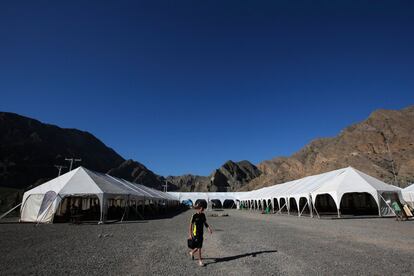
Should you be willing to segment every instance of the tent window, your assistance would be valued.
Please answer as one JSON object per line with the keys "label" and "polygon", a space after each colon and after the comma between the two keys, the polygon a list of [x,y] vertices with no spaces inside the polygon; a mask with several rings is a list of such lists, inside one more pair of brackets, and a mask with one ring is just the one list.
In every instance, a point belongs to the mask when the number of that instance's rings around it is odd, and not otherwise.
{"label": "tent window", "polygon": [[320,214],[326,214],[324,215],[333,214],[337,214],[337,208],[335,203],[331,195],[327,194],[320,194],[322,195],[317,195],[317,197],[315,199],[315,207],[319,213]]}
{"label": "tent window", "polygon": [[278,202],[276,198],[274,198],[273,201],[274,210],[277,211],[279,210],[279,206]]}
{"label": "tent window", "polygon": [[287,208],[286,202],[285,198],[281,198],[280,201],[280,212],[287,212],[288,209]]}
{"label": "tent window", "polygon": [[204,205],[202,206],[207,206],[207,201],[204,199],[198,199],[195,201],[195,205],[202,204]]}
{"label": "tent window", "polygon": [[363,215],[378,215],[378,207],[374,199],[371,194],[367,193],[347,193],[342,196],[340,206],[341,214],[346,215],[356,215],[354,216]]}
{"label": "tent window", "polygon": [[234,200],[228,199],[226,199],[223,204],[223,208],[232,209],[232,208],[236,208],[236,204],[235,204]]}
{"label": "tent window", "polygon": [[296,201],[296,199],[294,198],[290,198],[289,201],[289,212],[292,213],[298,213],[298,207]]}
{"label": "tent window", "polygon": [[54,217],[54,222],[66,222],[70,221],[72,216],[79,216],[81,220],[88,220],[93,221],[100,220],[100,203],[98,197],[93,195],[86,197],[78,197],[74,196],[70,197],[65,197],[60,203]]}
{"label": "tent window", "polygon": [[210,200],[212,204],[211,204],[213,209],[219,209],[223,208],[221,201],[217,199],[213,199],[211,200]]}

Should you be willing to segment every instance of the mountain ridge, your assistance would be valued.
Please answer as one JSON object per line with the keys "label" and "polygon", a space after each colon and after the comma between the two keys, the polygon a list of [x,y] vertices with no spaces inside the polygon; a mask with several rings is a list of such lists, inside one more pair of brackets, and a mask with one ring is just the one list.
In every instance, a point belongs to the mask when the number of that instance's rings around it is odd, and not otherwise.
{"label": "mountain ridge", "polygon": [[40,184],[58,175],[55,166],[65,164],[64,157],[82,158],[81,165],[100,172],[106,173],[161,190],[167,185],[169,191],[246,191],[280,183],[310,175],[350,166],[365,172],[386,182],[403,187],[414,181],[414,105],[400,110],[379,109],[371,113],[367,119],[344,128],[337,136],[315,139],[290,156],[278,157],[263,161],[255,165],[246,160],[236,162],[229,160],[206,176],[187,174],[179,176],[159,176],[138,161],[124,158],[89,132],[71,128],[63,128],[9,112],[0,112],[0,187],[8,187],[21,189]]}
{"label": "mountain ridge", "polygon": [[288,181],[345,167],[351,166],[388,183],[403,187],[414,181],[414,105],[398,110],[379,109],[371,113],[367,119],[361,122],[353,124],[345,128],[335,137],[322,138],[313,140],[298,151],[289,157],[279,157],[263,161],[256,166],[264,173],[240,190],[251,190]]}

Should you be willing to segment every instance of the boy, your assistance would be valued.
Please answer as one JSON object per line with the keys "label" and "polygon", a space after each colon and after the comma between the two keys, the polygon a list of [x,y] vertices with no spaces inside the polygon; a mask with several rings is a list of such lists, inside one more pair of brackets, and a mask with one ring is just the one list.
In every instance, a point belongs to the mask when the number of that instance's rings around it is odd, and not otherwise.
{"label": "boy", "polygon": [[191,221],[189,227],[189,239],[193,239],[194,245],[194,249],[190,251],[190,255],[194,260],[194,255],[197,251],[198,253],[199,266],[204,266],[201,256],[201,252],[203,241],[203,232],[204,226],[208,228],[208,230],[212,235],[212,228],[207,224],[206,217],[204,213],[204,209],[206,208],[205,204],[200,203],[195,206],[195,209],[198,211],[192,216]]}

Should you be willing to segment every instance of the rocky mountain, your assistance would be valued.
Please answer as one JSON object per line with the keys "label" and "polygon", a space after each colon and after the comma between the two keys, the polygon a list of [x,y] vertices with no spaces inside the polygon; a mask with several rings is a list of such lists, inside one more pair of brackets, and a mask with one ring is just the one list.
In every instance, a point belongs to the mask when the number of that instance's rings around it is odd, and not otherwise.
{"label": "rocky mountain", "polygon": [[208,191],[208,188],[210,184],[210,178],[207,176],[200,176],[196,175],[186,174],[187,175],[177,176],[169,176],[166,178],[168,185],[168,190],[171,191],[194,192],[201,191]]}
{"label": "rocky mountain", "polygon": [[[117,167],[109,170],[108,174],[133,182],[138,183],[160,190],[162,190],[165,181],[163,177],[157,175],[147,168],[142,164],[136,161],[132,160],[126,160]],[[170,187],[173,189],[175,187]]]}
{"label": "rocky mountain", "polygon": [[158,176],[141,164],[123,158],[112,149],[108,147],[90,133],[74,129],[66,129],[51,125],[42,123],[36,120],[12,113],[0,112],[0,187],[18,188],[19,189],[37,185],[57,176],[58,171],[53,165],[65,165],[61,173],[68,171],[68,163],[64,158],[81,158],[81,162],[74,164],[77,166],[81,165],[93,170],[105,173],[109,171],[115,176],[120,176],[155,187],[160,187],[161,183]]}
{"label": "rocky mountain", "polygon": [[260,163],[257,167],[264,173],[253,180],[247,185],[240,190],[250,190],[283,182],[344,167],[351,166],[391,184],[404,187],[409,183],[414,182],[414,106],[399,110],[379,110],[372,113],[367,120],[345,128],[337,137],[318,139],[313,141],[298,152],[289,157],[280,157]]}
{"label": "rocky mountain", "polygon": [[257,167],[248,161],[234,162],[230,160],[217,169],[208,177],[204,176],[189,175],[179,176],[171,176],[167,177],[168,182],[172,184],[181,191],[200,191],[223,192],[237,191],[253,179],[259,176],[261,172]]}
{"label": "rocky mountain", "polygon": [[58,175],[54,165],[68,165],[64,158],[81,158],[83,162],[75,164],[106,173],[162,190],[167,181],[169,191],[227,191],[250,190],[344,167],[352,166],[382,180],[403,187],[414,180],[414,106],[401,110],[379,110],[372,113],[367,120],[345,128],[337,137],[316,139],[290,157],[280,157],[265,161],[256,166],[247,161],[236,162],[228,161],[208,176],[187,175],[163,177],[156,174],[137,161],[127,160],[105,145],[90,133],[74,129],[65,129],[12,113],[0,112],[0,187],[5,187],[21,189],[37,185]]}

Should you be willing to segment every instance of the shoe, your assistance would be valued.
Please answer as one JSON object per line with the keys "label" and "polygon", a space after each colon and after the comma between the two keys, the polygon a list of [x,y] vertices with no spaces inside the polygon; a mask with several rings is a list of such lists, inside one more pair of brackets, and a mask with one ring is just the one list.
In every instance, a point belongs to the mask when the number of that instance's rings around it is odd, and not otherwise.
{"label": "shoe", "polygon": [[189,253],[191,257],[192,260],[194,260],[194,256],[192,252],[190,251]]}

